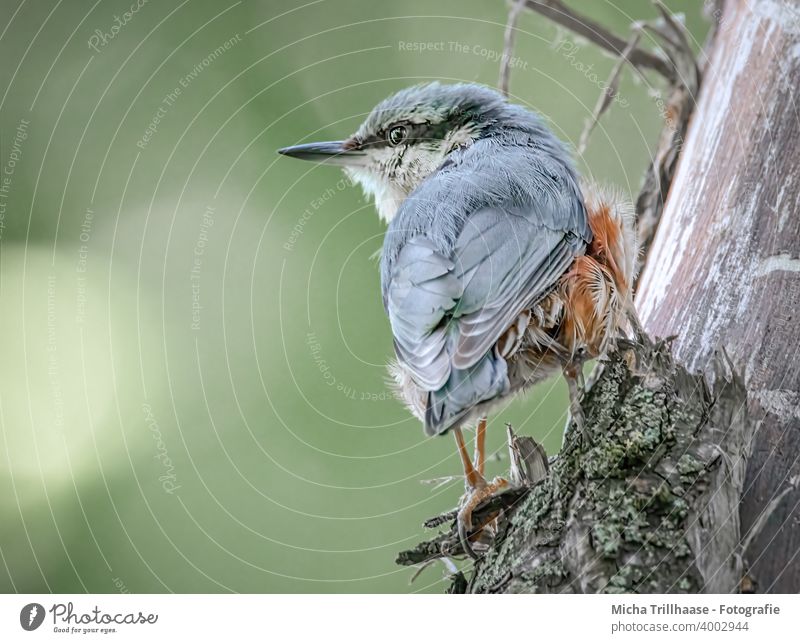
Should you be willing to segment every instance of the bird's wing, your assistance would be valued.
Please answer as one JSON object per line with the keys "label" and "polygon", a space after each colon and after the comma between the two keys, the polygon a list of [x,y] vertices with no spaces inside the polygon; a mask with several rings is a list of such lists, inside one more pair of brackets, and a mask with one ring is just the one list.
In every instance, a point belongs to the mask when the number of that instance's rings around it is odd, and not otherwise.
{"label": "bird's wing", "polygon": [[560,230],[551,230],[526,217],[490,210],[482,210],[469,219],[456,244],[457,274],[464,287],[464,293],[453,313],[458,325],[458,337],[452,357],[453,366],[458,369],[466,369],[478,361],[494,344],[524,309],[531,306],[545,295],[568,269],[575,257],[574,238]]}
{"label": "bird's wing", "polygon": [[[402,364],[409,369],[419,385],[431,392],[440,388],[447,382],[451,369],[465,370],[480,361],[522,311],[546,295],[584,247],[584,240],[570,230],[546,225],[553,217],[539,217],[517,209],[490,207],[475,212],[467,219],[456,241],[452,255],[448,257],[438,252],[434,243],[424,235],[413,237],[403,246],[395,260],[388,285],[386,304],[394,336],[396,353]],[[574,212],[564,214],[564,221]]]}
{"label": "bird's wing", "polygon": [[456,264],[439,253],[430,238],[420,235],[411,239],[404,245],[395,262],[386,297],[387,310],[392,328],[396,355],[402,364],[410,369],[417,383],[427,390],[436,390],[447,381],[450,371],[450,361],[445,349],[448,329],[442,322],[449,316],[463,295],[463,286],[455,271]]}

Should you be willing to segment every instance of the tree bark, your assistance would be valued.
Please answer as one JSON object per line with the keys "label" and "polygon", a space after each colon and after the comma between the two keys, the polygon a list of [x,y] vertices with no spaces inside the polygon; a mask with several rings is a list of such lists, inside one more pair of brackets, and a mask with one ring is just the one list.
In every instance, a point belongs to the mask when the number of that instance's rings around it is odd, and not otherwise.
{"label": "tree bark", "polygon": [[[754,426],[746,412],[746,392],[722,354],[714,361],[715,389],[709,389],[703,376],[691,375],[671,358],[669,343],[635,344],[626,341],[610,357],[586,398],[588,443],[571,430],[547,477],[530,490],[513,490],[496,498],[494,504],[480,512],[479,520],[500,510],[498,536],[474,569],[470,580],[457,574],[453,591],[546,593],[625,592],[655,593],[738,590],[745,573],[741,556],[738,505],[744,483],[746,457]],[[398,564],[419,564],[444,556],[457,556],[463,553],[453,524],[449,531],[398,556]],[[441,520],[428,524],[437,528]]]}
{"label": "tree bark", "polygon": [[[640,283],[636,304],[646,329],[653,337],[674,337],[671,343],[628,345],[612,355],[583,402],[590,442],[569,435],[547,478],[531,490],[514,490],[483,512],[500,518],[498,536],[468,579],[459,573],[453,591],[496,592],[551,592],[800,591],[800,361],[797,357],[800,301],[800,111],[794,99],[800,86],[800,6],[789,0],[727,0],[718,25],[697,106],[682,146],[682,153]],[[398,563],[413,564],[462,552],[452,529],[400,556]]]}
{"label": "tree bark", "polygon": [[[752,414],[761,422],[749,460],[740,516],[744,533],[751,529],[760,514],[800,470],[800,356],[798,352],[800,296],[800,106],[797,101],[800,84],[800,4],[786,0],[728,0],[722,15],[698,103],[661,222],[640,283],[636,305],[647,330],[655,336],[675,336],[674,357],[691,371],[705,371],[716,350],[722,345],[744,375]],[[774,510],[746,553],[761,591],[800,592],[800,494],[795,487]]]}

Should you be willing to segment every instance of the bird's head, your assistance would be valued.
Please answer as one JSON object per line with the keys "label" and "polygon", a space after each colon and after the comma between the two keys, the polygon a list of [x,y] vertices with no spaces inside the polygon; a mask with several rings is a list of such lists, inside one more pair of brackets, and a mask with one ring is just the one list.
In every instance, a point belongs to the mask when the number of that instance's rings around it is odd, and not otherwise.
{"label": "bird's head", "polygon": [[298,158],[342,166],[353,181],[360,183],[367,194],[374,197],[379,214],[385,220],[390,220],[403,200],[423,181],[435,171],[453,151],[470,145],[490,132],[495,125],[503,120],[509,105],[498,92],[483,86],[472,84],[457,84],[447,85],[434,82],[405,89],[385,99],[375,107],[355,133],[346,140],[305,144],[281,149],[281,154]]}

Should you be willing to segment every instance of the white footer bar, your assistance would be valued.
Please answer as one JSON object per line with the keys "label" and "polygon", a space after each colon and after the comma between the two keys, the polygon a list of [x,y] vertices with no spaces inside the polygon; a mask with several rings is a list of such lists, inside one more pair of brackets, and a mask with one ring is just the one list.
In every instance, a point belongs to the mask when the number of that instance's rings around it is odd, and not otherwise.
{"label": "white footer bar", "polygon": [[0,641],[83,641],[87,640],[169,642],[195,640],[278,641],[418,643],[436,640],[468,642],[549,640],[545,637],[586,637],[585,641],[664,640],[677,636],[705,641],[746,639],[761,640],[772,635],[784,641],[800,632],[800,597],[794,595],[706,596],[565,596],[294,595],[7,595],[0,597]]}

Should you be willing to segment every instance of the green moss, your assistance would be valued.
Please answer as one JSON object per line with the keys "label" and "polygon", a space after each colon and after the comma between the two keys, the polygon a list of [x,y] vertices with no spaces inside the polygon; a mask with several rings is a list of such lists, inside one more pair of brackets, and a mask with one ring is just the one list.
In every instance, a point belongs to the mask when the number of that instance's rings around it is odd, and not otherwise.
{"label": "green moss", "polygon": [[[620,355],[613,356],[585,400],[586,430],[592,445],[583,450],[575,428],[568,432],[565,444],[548,477],[528,495],[512,518],[505,541],[496,543],[478,567],[479,587],[491,587],[493,583],[503,582],[506,591],[562,591],[570,582],[570,570],[565,566],[560,548],[567,519],[573,514],[589,524],[591,547],[598,556],[598,580],[608,579],[600,591],[613,592],[691,591],[697,587],[685,534],[691,501],[706,486],[706,463],[686,451],[706,416],[706,399],[701,395],[676,395],[676,384],[669,376],[673,365],[667,351],[661,346],[651,363],[661,359],[659,376],[646,378],[632,375]],[[697,381],[683,371],[681,377],[689,388],[699,389]],[[660,475],[657,471],[677,471],[678,476]],[[639,357],[638,364],[649,363]]]}
{"label": "green moss", "polygon": [[582,466],[586,476],[591,479],[603,479],[611,476],[615,476],[621,473],[620,467],[624,461],[626,452],[624,445],[610,439],[603,437],[600,442],[591,448],[587,453],[582,462]]}
{"label": "green moss", "polygon": [[592,528],[592,542],[597,553],[609,558],[616,558],[619,553],[623,543],[643,544],[643,532],[648,526],[646,515],[642,510],[644,505],[642,498],[635,494],[626,494],[624,488],[620,487],[614,488],[609,491],[604,486],[597,489],[591,501],[592,508],[598,515]]}
{"label": "green moss", "polygon": [[677,466],[678,472],[683,476],[688,476],[694,474],[696,474],[705,468],[705,464],[687,452],[682,455],[678,461]]}
{"label": "green moss", "polygon": [[533,570],[524,572],[515,578],[515,586],[513,591],[517,593],[525,593],[536,590],[555,587],[565,579],[568,575],[561,560],[556,559],[537,565]]}
{"label": "green moss", "polygon": [[610,579],[607,585],[604,589],[604,593],[630,593],[642,577],[642,570],[637,567],[626,565],[622,565]]}

